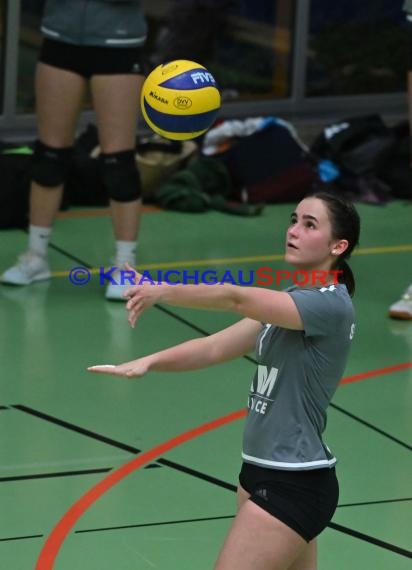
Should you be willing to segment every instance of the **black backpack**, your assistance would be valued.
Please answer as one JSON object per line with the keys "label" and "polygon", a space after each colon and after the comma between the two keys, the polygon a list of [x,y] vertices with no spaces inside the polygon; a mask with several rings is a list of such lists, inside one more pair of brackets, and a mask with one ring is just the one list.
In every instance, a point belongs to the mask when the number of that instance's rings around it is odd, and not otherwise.
{"label": "black backpack", "polygon": [[337,123],[326,126],[314,141],[311,147],[312,154],[320,159],[326,159],[331,161],[340,169],[340,175],[332,184],[336,190],[344,193],[351,199],[374,204],[384,204],[392,198],[391,188],[379,174],[380,169],[394,150],[395,140],[393,132],[384,123],[379,115],[374,114],[344,119]]}
{"label": "black backpack", "polygon": [[311,148],[313,154],[330,160],[348,172],[354,175],[362,175],[376,172],[380,163],[390,155],[395,143],[395,138],[390,128],[386,126],[379,115],[370,115],[345,119],[339,122],[325,127],[322,132],[315,140]]}

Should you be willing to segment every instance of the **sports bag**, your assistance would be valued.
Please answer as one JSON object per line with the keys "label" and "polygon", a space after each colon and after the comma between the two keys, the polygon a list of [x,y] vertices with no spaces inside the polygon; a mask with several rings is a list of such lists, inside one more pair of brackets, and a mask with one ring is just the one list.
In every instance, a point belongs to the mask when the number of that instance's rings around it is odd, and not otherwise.
{"label": "sports bag", "polygon": [[348,173],[355,175],[364,175],[376,172],[378,167],[391,153],[395,140],[392,132],[384,123],[381,117],[376,114],[344,119],[337,123],[327,126],[315,140],[311,147],[312,154],[318,157],[331,160]]}
{"label": "sports bag", "polygon": [[215,155],[225,164],[232,179],[233,191],[232,198],[249,203],[270,203],[293,202],[298,201],[310,192],[318,182],[317,165],[313,163],[306,147],[299,138],[294,128],[290,123],[276,118],[271,117],[263,120],[261,125],[257,124],[257,129],[253,132],[244,136],[236,136],[225,142],[228,149]]}

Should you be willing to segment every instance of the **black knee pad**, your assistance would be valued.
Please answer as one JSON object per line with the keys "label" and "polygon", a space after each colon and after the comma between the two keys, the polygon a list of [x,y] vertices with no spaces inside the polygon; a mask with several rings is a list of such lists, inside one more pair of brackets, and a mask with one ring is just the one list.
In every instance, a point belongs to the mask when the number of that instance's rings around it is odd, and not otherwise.
{"label": "black knee pad", "polygon": [[53,148],[37,140],[35,143],[32,167],[32,179],[39,184],[43,186],[52,188],[63,184],[69,169],[73,151],[73,147],[59,148]]}
{"label": "black knee pad", "polygon": [[128,150],[115,153],[101,154],[99,158],[101,179],[109,197],[114,200],[120,202],[130,202],[139,199],[141,195],[141,182],[139,172],[136,163],[134,150]]}

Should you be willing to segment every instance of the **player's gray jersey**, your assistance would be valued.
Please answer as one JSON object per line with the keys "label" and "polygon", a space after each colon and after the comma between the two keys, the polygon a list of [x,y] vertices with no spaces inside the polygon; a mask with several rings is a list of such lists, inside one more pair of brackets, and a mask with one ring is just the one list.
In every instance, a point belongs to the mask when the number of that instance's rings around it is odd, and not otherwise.
{"label": "player's gray jersey", "polygon": [[248,402],[248,414],[244,432],[242,457],[244,461],[268,468],[300,470],[330,467],[336,463],[336,459],[321,439],[326,425],[326,409],[344,372],[349,349],[354,334],[355,320],[353,305],[345,285],[339,284],[327,287],[306,289],[293,287],[286,290],[295,302],[303,323],[304,330],[299,331],[266,324],[258,336],[256,348],[258,367],[252,382]]}

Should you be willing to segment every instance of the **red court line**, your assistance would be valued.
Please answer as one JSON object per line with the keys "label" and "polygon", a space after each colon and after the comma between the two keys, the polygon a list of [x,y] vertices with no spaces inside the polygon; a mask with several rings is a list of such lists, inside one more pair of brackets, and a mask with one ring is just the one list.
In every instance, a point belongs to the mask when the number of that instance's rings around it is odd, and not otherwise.
{"label": "red court line", "polygon": [[[70,531],[86,510],[111,488],[128,475],[172,449],[208,432],[246,416],[247,410],[243,409],[234,412],[201,425],[162,443],[135,458],[111,473],[82,496],[63,516],[53,529],[44,544],[36,564],[35,570],[52,570],[55,561],[62,545]],[[340,384],[345,384],[359,381],[373,377],[412,368],[412,362],[408,362],[371,371],[344,378]]]}
{"label": "red court line", "polygon": [[400,364],[391,366],[362,373],[344,378],[340,383],[341,385],[359,381],[373,377],[393,373],[391,372],[396,372],[412,368],[412,362],[408,362]]}

